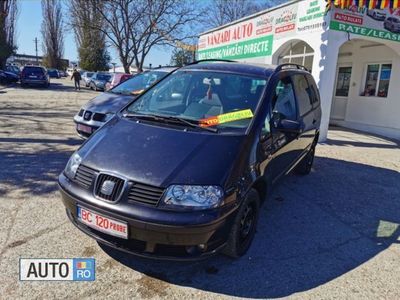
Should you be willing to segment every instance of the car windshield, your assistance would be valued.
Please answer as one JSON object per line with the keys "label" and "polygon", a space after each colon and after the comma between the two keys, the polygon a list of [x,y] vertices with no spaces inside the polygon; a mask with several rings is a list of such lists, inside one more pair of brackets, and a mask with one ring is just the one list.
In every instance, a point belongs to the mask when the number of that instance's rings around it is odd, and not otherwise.
{"label": "car windshield", "polygon": [[128,95],[132,94],[136,95],[141,93],[141,92],[149,87],[154,83],[160,80],[165,77],[169,73],[166,71],[148,71],[139,74],[130,79],[125,81],[119,85],[109,91],[109,92],[119,94],[123,94]]}
{"label": "car windshield", "polygon": [[203,127],[229,128],[244,129],[248,127],[259,102],[266,85],[268,79],[254,76],[219,72],[205,71],[191,71],[183,70],[176,72],[151,88],[126,109],[126,115],[155,115],[163,117],[171,117],[189,120]]}
{"label": "car windshield", "polygon": [[97,75],[96,79],[98,80],[105,81],[109,81],[111,79],[111,75],[105,74],[97,74]]}
{"label": "car windshield", "polygon": [[92,72],[86,72],[86,76],[88,77],[92,77],[94,73]]}

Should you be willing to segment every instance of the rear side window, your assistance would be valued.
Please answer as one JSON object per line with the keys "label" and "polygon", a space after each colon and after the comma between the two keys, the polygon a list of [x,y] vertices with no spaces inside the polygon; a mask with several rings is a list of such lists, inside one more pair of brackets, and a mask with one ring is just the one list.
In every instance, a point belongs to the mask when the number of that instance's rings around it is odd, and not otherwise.
{"label": "rear side window", "polygon": [[316,84],[314,80],[310,74],[309,76],[308,74],[307,79],[309,86],[309,94],[311,101],[312,104],[314,108],[318,106],[319,106],[320,98],[318,89]]}
{"label": "rear side window", "polygon": [[293,87],[289,76],[280,80],[277,84],[275,90],[275,94],[273,97],[272,105],[273,109],[273,114],[277,115],[281,119],[297,120],[297,114],[296,105]]}
{"label": "rear side window", "polygon": [[300,74],[297,74],[292,76],[294,86],[296,95],[296,98],[298,103],[298,107],[300,116],[302,116],[308,113],[312,108],[312,104],[309,93],[309,86],[307,81],[304,75]]}

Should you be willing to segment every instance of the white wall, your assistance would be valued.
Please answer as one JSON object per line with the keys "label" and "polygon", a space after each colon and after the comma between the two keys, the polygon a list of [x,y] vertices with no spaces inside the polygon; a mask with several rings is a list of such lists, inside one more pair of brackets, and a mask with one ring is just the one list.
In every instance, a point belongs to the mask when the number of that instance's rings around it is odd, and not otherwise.
{"label": "white wall", "polygon": [[[385,43],[391,45],[390,43],[382,40],[369,41],[356,39],[345,43],[340,49],[340,53],[347,53],[346,56],[339,56],[338,63],[348,63],[352,64],[352,73],[349,94],[344,121],[330,121],[332,123],[348,127],[367,131],[395,138],[400,138],[400,86],[399,82],[400,76],[400,56],[391,48],[385,45],[378,46],[377,43]],[[367,63],[392,63],[392,70],[390,84],[387,98],[377,97],[365,97],[360,95],[364,88]],[[369,45],[377,45],[372,47],[365,47]],[[347,54],[352,53],[351,57]]]}

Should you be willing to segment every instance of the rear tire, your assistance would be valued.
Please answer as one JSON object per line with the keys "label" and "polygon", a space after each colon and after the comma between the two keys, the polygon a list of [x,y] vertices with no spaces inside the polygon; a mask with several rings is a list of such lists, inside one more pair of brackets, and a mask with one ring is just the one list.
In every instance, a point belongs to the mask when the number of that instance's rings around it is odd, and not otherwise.
{"label": "rear tire", "polygon": [[241,205],[234,220],[228,239],[227,243],[225,247],[222,251],[222,253],[230,257],[234,258],[238,258],[246,253],[250,246],[255,234],[259,213],[260,202],[259,195],[257,191],[252,188],[247,195],[246,198]]}
{"label": "rear tire", "polygon": [[314,142],[311,147],[309,151],[306,155],[299,163],[295,168],[294,170],[295,172],[296,173],[300,175],[308,175],[311,171],[315,155],[316,142]]}

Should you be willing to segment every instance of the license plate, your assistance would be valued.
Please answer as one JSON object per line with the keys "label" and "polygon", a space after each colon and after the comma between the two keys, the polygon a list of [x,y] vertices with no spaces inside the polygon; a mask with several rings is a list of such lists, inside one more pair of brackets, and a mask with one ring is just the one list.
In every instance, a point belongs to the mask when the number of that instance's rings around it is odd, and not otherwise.
{"label": "license plate", "polygon": [[104,216],[92,211],[82,207],[78,206],[77,208],[78,218],[79,221],[88,226],[95,229],[108,234],[114,236],[126,239],[128,239],[128,228],[127,223],[120,221]]}
{"label": "license plate", "polygon": [[80,124],[77,124],[77,130],[80,131],[85,132],[90,134],[91,132],[92,134],[92,128],[89,126],[84,125]]}
{"label": "license plate", "polygon": [[31,76],[33,75],[29,76],[29,78],[37,78],[37,76]]}

